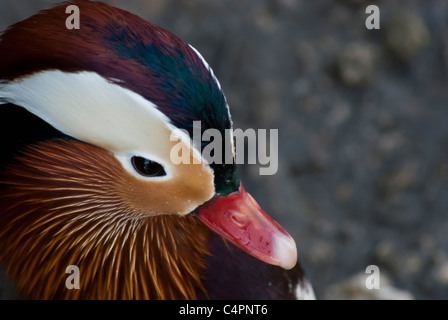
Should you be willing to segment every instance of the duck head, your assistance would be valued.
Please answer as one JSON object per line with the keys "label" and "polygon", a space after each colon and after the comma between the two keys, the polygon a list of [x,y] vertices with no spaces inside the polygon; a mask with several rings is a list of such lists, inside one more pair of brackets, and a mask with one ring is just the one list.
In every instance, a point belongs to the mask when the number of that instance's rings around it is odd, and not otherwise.
{"label": "duck head", "polygon": [[[6,243],[2,261],[14,258],[25,268],[27,264],[25,257],[39,250],[39,262],[49,258],[69,261],[57,249],[71,250],[82,246],[77,257],[101,266],[107,260],[107,253],[122,248],[133,262],[140,250],[147,264],[153,263],[144,251],[149,249],[139,243],[151,238],[158,248],[170,248],[170,266],[183,263],[175,258],[182,254],[179,239],[190,237],[199,242],[204,239],[194,233],[198,221],[248,253],[267,263],[290,269],[296,264],[297,254],[295,243],[285,230],[265,213],[250,194],[245,191],[234,163],[222,164],[208,162],[202,155],[204,145],[190,143],[195,121],[201,121],[202,131],[211,128],[219,130],[225,138],[225,129],[233,129],[228,105],[221,87],[212,70],[197,50],[171,33],[132,14],[97,2],[79,0],[72,2],[80,8],[80,29],[67,30],[65,23],[67,3],[42,12],[11,27],[2,34],[0,42],[0,102],[5,106],[19,106],[57,132],[60,139],[47,139],[23,146],[4,167],[0,184],[3,188],[0,239]],[[188,152],[191,162],[176,164],[170,158],[171,149],[180,143]],[[172,221],[190,221],[193,229],[177,225]],[[26,123],[19,120],[20,131],[27,131]],[[91,251],[103,259],[90,258]],[[190,267],[186,266],[182,274],[188,274]],[[178,135],[179,140],[173,141],[173,134]],[[126,249],[125,243],[134,249]]]}

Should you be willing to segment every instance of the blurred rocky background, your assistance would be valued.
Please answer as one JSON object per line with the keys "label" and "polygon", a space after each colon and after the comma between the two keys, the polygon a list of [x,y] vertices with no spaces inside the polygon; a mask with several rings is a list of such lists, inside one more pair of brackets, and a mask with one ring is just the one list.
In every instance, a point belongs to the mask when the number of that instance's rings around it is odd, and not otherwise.
{"label": "blurred rocky background", "polygon": [[[133,12],[173,32],[197,48],[212,66],[226,93],[237,128],[279,129],[279,170],[274,176],[259,176],[257,165],[247,165],[240,168],[246,187],[266,211],[280,222],[297,241],[300,260],[313,284],[319,299],[448,299],[448,2],[444,0],[407,0],[397,1],[329,0],[140,0],[110,1],[106,2]],[[0,0],[0,29],[58,2],[51,0]],[[365,285],[367,265],[377,265],[381,272],[381,290],[367,290]],[[380,30],[368,30],[365,26],[366,6],[376,4],[380,10]],[[7,285],[3,282],[0,297],[6,297]]]}

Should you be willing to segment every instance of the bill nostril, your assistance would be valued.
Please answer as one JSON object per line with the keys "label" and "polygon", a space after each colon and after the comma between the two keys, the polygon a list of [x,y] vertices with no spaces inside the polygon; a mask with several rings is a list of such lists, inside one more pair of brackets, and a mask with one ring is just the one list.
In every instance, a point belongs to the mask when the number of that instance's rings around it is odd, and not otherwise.
{"label": "bill nostril", "polygon": [[235,225],[240,228],[243,228],[247,226],[250,220],[248,217],[240,213],[236,212],[232,213],[229,213],[230,217],[230,218]]}

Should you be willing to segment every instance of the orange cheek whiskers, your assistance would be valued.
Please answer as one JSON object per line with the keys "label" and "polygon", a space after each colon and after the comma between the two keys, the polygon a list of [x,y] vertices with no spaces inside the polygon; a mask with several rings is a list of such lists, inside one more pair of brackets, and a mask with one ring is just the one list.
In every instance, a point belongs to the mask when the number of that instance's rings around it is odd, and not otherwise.
{"label": "orange cheek whiskers", "polygon": [[[194,299],[198,291],[203,290],[200,274],[204,267],[204,259],[209,253],[205,246],[210,231],[192,216],[161,215],[153,216],[134,207],[117,192],[124,178],[119,162],[107,151],[84,143],[73,141],[53,141],[28,149],[0,174],[0,264],[6,265],[8,273],[16,280],[19,290],[28,298],[50,299],[57,298],[109,299],[113,298],[128,299]],[[67,265],[78,265],[81,275],[79,290],[68,290],[65,286]]]}

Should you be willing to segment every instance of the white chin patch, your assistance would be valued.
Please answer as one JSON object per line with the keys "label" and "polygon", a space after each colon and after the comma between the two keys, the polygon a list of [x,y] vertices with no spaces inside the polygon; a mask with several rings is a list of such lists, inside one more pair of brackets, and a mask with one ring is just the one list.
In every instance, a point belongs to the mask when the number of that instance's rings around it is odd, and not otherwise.
{"label": "white chin patch", "polygon": [[312,287],[309,281],[305,278],[296,286],[295,291],[296,299],[299,300],[316,300],[316,298]]}

